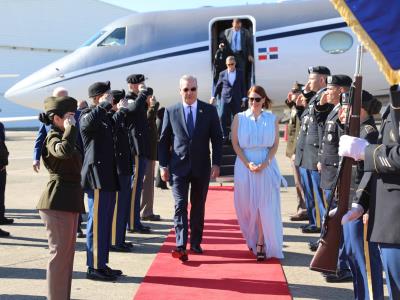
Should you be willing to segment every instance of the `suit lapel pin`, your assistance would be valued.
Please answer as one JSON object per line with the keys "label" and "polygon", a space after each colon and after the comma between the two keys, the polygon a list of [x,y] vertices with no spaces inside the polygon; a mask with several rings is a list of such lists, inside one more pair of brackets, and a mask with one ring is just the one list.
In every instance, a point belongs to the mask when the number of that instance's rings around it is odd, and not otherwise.
{"label": "suit lapel pin", "polygon": [[199,109],[199,113],[202,113],[204,111],[201,109]]}

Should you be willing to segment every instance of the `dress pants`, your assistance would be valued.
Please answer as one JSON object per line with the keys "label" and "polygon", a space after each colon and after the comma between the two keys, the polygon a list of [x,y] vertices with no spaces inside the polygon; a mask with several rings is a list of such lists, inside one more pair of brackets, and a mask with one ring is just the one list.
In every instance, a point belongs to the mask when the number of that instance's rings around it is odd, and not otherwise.
{"label": "dress pants", "polygon": [[113,217],[112,226],[111,245],[116,246],[121,246],[125,243],[126,231],[130,210],[131,192],[131,175],[118,175],[119,180],[120,190],[116,192],[116,199]]}
{"label": "dress pants", "polygon": [[239,112],[240,112],[240,103],[238,103],[232,100],[231,102],[227,103],[223,102],[221,99],[222,103],[221,126],[222,126],[223,136],[226,138],[228,138],[230,130],[229,132],[228,127],[230,123],[231,125],[231,121],[234,116]]}
{"label": "dress pants", "polygon": [[307,170],[307,171],[310,175],[312,181],[313,197],[316,209],[316,224],[320,229],[326,211],[322,189],[320,187],[320,173],[316,170]]}
{"label": "dress pants", "polygon": [[209,180],[209,173],[202,177],[195,177],[190,174],[186,176],[180,176],[172,175],[172,190],[175,201],[175,205],[174,224],[176,236],[176,244],[177,248],[186,249],[188,238],[188,213],[187,211],[188,207],[189,185],[190,187],[190,201],[191,205],[190,216],[190,244],[196,246],[201,244],[203,232],[204,224],[205,204],[208,190]]}
{"label": "dress pants", "polygon": [[86,243],[87,257],[87,266],[96,269],[104,269],[108,263],[109,251],[111,240],[111,228],[115,203],[115,192],[110,192],[97,189],[95,190],[86,190],[88,201],[88,208],[89,208],[87,224],[87,233],[86,231],[87,239]]}
{"label": "dress pants", "polygon": [[72,276],[74,256],[75,251],[76,235],[78,220],[78,213],[64,211],[43,209],[39,211],[40,216],[44,223],[47,232],[50,257],[48,262],[46,275],[47,281],[47,299],[54,300],[70,300]]}
{"label": "dress pants", "polygon": [[146,169],[143,183],[142,198],[140,210],[142,211],[142,217],[147,217],[153,215],[154,193],[154,179],[155,161],[153,160],[148,160],[146,165]]}
{"label": "dress pants", "polygon": [[4,169],[0,171],[0,218],[4,218],[5,216],[5,194],[6,180],[7,174],[6,169]]}
{"label": "dress pants", "polygon": [[309,172],[306,171],[308,170],[302,167],[299,167],[299,170],[301,182],[303,188],[306,207],[309,220],[309,224],[313,226],[317,226],[316,223],[316,212],[313,194],[313,189],[311,177]]}
{"label": "dress pants", "polygon": [[378,243],[381,252],[382,262],[385,272],[386,276],[386,280],[390,298],[392,300],[396,300],[400,299],[400,244],[392,244]]}
{"label": "dress pants", "polygon": [[147,160],[144,156],[135,156],[134,167],[134,173],[132,177],[132,188],[130,210],[130,214],[128,222],[128,229],[132,231],[136,229],[141,229],[143,226],[140,220],[140,203],[142,191],[144,175],[146,170]]}
{"label": "dress pants", "polygon": [[291,160],[291,164],[293,171],[295,186],[296,187],[297,199],[298,202],[296,212],[300,210],[298,209],[306,209],[306,205],[304,200],[303,195],[304,194],[303,189],[301,183],[300,175],[299,171],[299,167],[295,166],[294,161]]}
{"label": "dress pants", "polygon": [[[354,298],[357,300],[372,299],[384,299],[383,288],[382,265],[380,254],[377,244],[372,242],[368,242],[369,253],[369,257],[366,257],[364,251],[364,225],[361,217],[358,219],[343,225],[343,229],[346,253],[347,253],[349,265],[353,275],[353,282]],[[366,265],[369,264],[371,272],[372,291],[373,295],[369,295],[368,278]]]}

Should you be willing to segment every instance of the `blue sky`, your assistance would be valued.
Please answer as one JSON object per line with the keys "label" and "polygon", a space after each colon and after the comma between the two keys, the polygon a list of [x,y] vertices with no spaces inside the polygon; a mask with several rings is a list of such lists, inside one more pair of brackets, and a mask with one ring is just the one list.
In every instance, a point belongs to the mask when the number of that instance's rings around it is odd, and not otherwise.
{"label": "blue sky", "polygon": [[180,1],[174,0],[172,1],[164,0],[106,0],[101,0],[101,1],[126,8],[136,11],[141,12],[152,11],[169,10],[180,9],[193,8],[205,6],[228,6],[235,5],[252,4],[261,3],[278,2],[278,0],[213,0],[194,0]]}

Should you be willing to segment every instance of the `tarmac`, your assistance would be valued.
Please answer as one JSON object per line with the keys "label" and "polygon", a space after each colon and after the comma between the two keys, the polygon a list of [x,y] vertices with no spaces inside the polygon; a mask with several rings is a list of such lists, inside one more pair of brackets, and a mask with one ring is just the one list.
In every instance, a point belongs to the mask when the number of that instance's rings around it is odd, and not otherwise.
{"label": "tarmac", "polygon": [[[43,166],[38,175],[32,171],[32,152],[36,131],[7,131],[6,143],[10,153],[6,191],[6,216],[16,219],[14,224],[0,227],[12,233],[10,238],[0,238],[0,299],[19,299],[23,300],[38,299],[46,299],[46,268],[48,257],[47,239],[45,229],[35,207],[48,179],[48,173]],[[85,239],[77,239],[71,295],[72,299],[132,299],[165,238],[173,226],[173,199],[171,191],[155,189],[154,211],[162,216],[162,222],[145,222],[153,228],[152,234],[127,234],[127,239],[134,243],[134,251],[130,253],[110,253],[110,266],[115,269],[121,269],[125,275],[116,282],[98,282],[85,279],[86,265]],[[353,299],[352,283],[326,283],[320,273],[309,270],[309,264],[312,258],[312,253],[308,248],[308,242],[317,240],[318,234],[302,234],[299,227],[306,222],[291,222],[288,217],[296,211],[296,196],[289,159],[284,156],[286,143],[281,139],[277,157],[281,172],[289,182],[289,187],[281,189],[281,203],[284,233],[284,258],[282,263],[289,287],[294,299],[338,299],[342,300]],[[224,182],[224,186],[233,184]],[[161,294],[157,299],[162,299]],[[245,294],[242,299],[247,299]]]}

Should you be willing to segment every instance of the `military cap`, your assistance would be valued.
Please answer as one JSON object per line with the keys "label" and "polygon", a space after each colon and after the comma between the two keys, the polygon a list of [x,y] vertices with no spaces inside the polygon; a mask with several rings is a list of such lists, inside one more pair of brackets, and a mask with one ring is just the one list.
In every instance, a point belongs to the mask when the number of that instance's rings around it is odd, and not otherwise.
{"label": "military cap", "polygon": [[125,90],[123,89],[121,90],[112,90],[111,93],[113,97],[113,103],[116,104],[122,99],[125,97]]}
{"label": "military cap", "polygon": [[129,75],[126,80],[127,80],[127,83],[137,84],[141,83],[145,81],[145,78],[143,74],[131,74],[133,75]]}
{"label": "military cap", "polygon": [[364,90],[362,92],[362,100],[361,107],[366,110],[369,114],[377,114],[379,113],[381,108],[382,108],[382,103],[378,100],[372,95],[368,92]]}
{"label": "military cap", "polygon": [[103,94],[109,90],[110,90],[110,81],[105,81],[107,82],[96,82],[93,84],[89,86],[88,91],[89,97],[91,97],[92,98]]}
{"label": "military cap", "polygon": [[44,104],[44,109],[46,113],[49,112],[55,112],[60,115],[63,115],[68,112],[75,112],[77,109],[77,100],[69,96],[55,97],[52,96],[45,99]]}
{"label": "military cap", "polygon": [[154,91],[153,90],[151,87],[147,87],[147,94],[148,96],[152,96]]}
{"label": "military cap", "polygon": [[315,67],[310,67],[308,68],[308,72],[309,74],[314,73],[322,75],[329,75],[331,74],[330,70],[327,67],[323,66],[313,66]]}
{"label": "military cap", "polygon": [[304,85],[297,82],[297,81],[293,84],[292,88],[292,92],[301,92],[303,89]]}
{"label": "military cap", "polygon": [[327,84],[331,85],[335,85],[343,87],[350,87],[352,84],[352,80],[349,76],[345,75],[333,75],[327,77]]}

